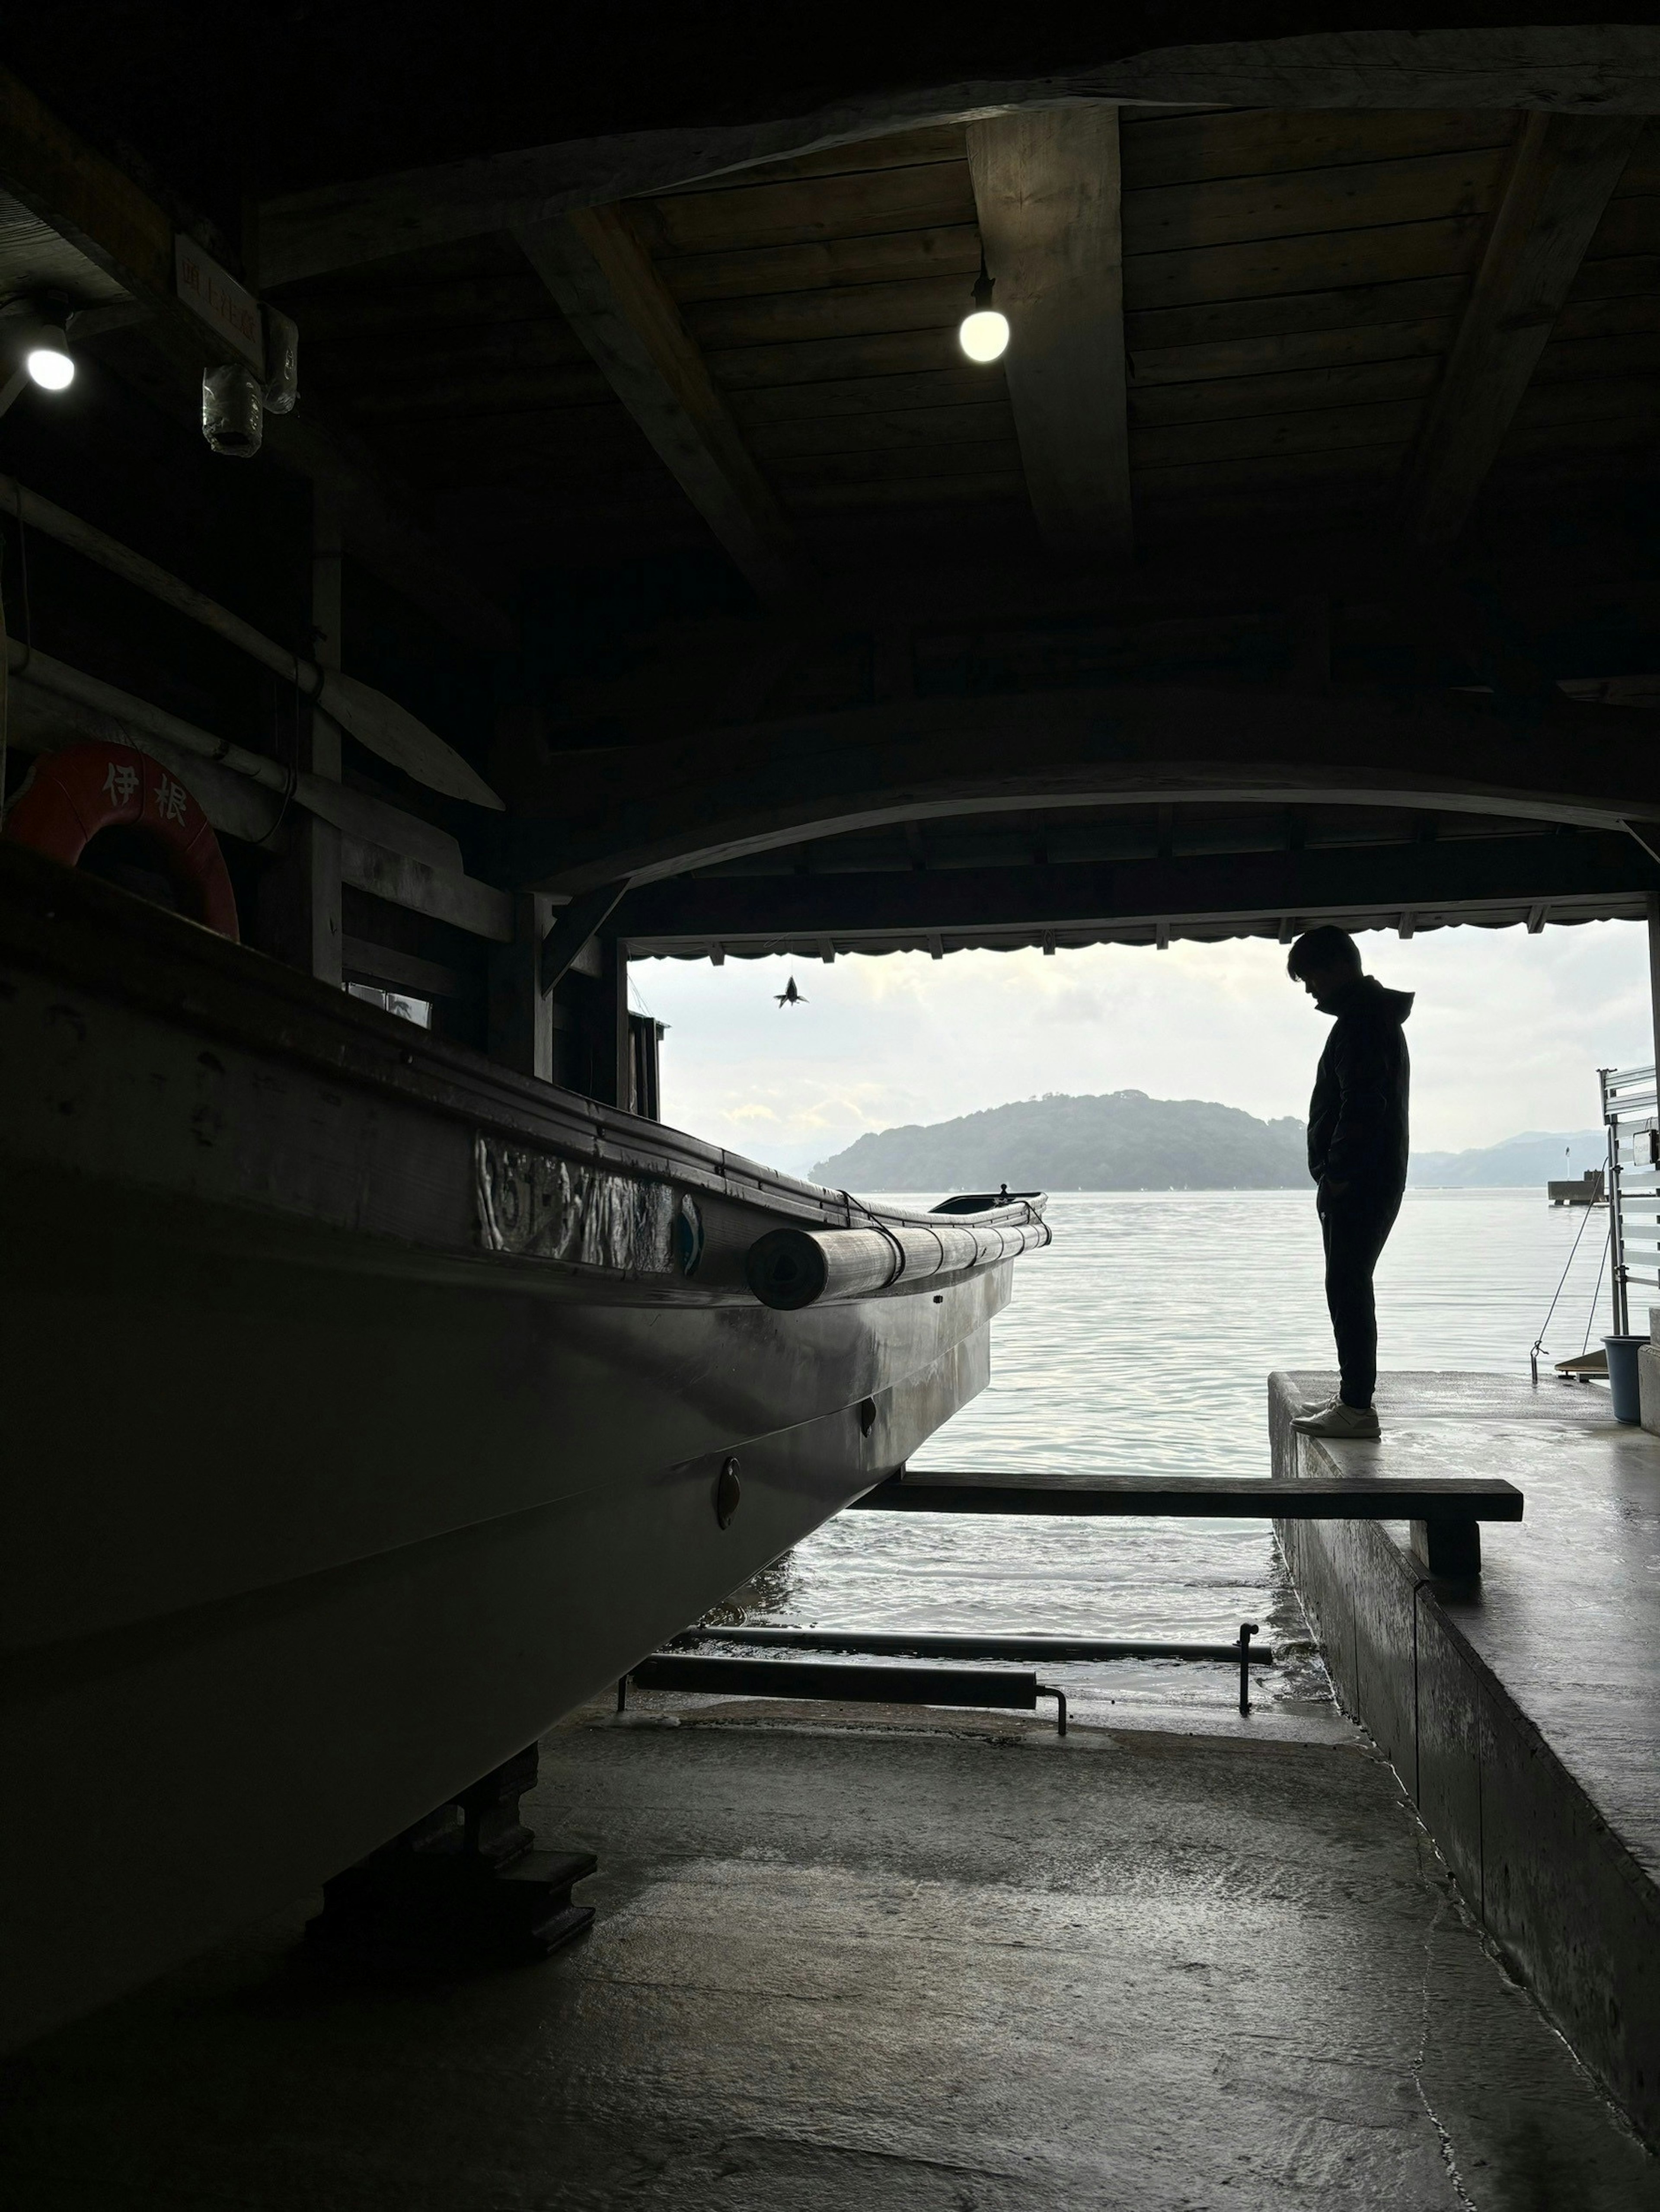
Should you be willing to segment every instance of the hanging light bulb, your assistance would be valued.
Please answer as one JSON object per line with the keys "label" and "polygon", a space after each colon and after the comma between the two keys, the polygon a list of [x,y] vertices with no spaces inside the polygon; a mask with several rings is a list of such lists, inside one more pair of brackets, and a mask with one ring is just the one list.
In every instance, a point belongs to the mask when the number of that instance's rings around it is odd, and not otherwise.
{"label": "hanging light bulb", "polygon": [[959,342],[966,356],[977,363],[988,363],[1000,358],[1007,347],[1011,330],[1006,318],[993,306],[994,284],[982,259],[982,269],[973,289],[974,307],[959,325]]}
{"label": "hanging light bulb", "polygon": [[30,377],[37,386],[49,392],[62,392],[73,382],[76,364],[65,347],[57,343],[42,342],[33,346],[26,356],[25,365]]}
{"label": "hanging light bulb", "polygon": [[21,344],[23,367],[36,386],[50,392],[64,391],[73,381],[76,368],[65,336],[67,303],[56,295],[31,303],[24,311]]}

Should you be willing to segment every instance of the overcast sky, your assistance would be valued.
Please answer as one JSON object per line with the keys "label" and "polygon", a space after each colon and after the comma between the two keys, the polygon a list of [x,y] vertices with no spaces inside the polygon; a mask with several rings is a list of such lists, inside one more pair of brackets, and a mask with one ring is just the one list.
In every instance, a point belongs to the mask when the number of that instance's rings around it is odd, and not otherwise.
{"label": "overcast sky", "polygon": [[[1158,1097],[1217,1100],[1267,1118],[1305,1113],[1315,1061],[1329,1025],[1285,975],[1283,948],[1261,940],[1210,946],[1177,943],[1164,951],[1111,945],[1070,951],[840,957],[830,966],[817,961],[638,962],[632,969],[634,1004],[672,1025],[663,1044],[663,1116],[674,1125],[782,1170],[803,1173],[866,1130],[941,1120],[1049,1091],[1078,1094],[1133,1088]],[[1596,1068],[1653,1060],[1645,930],[1639,924],[1614,922],[1543,931],[1451,929],[1410,939],[1370,933],[1359,940],[1368,971],[1419,996],[1408,1030],[1414,1065],[1414,1141],[1418,1150],[1466,1149],[1525,1132],[1593,1129],[1599,1121]],[[792,973],[807,1004],[780,1009],[773,999]]]}

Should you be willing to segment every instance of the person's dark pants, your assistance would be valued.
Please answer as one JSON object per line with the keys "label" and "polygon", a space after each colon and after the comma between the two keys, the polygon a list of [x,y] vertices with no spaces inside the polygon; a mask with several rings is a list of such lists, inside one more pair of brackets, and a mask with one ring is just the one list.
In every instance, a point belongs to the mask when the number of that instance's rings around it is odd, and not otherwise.
{"label": "person's dark pants", "polygon": [[1365,1194],[1353,1191],[1339,1197],[1322,1195],[1317,1203],[1325,1249],[1325,1289],[1341,1370],[1341,1398],[1344,1404],[1360,1410],[1371,1406],[1377,1377],[1377,1326],[1372,1275],[1401,1206],[1400,1192]]}

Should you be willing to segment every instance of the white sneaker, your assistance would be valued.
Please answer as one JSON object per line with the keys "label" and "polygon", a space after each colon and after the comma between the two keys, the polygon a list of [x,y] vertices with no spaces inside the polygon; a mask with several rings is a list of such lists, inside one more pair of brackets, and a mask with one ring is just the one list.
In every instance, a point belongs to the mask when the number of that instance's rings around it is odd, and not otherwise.
{"label": "white sneaker", "polygon": [[1292,1428],[1305,1434],[1339,1438],[1378,1440],[1381,1431],[1376,1408],[1353,1409],[1339,1400],[1328,1407],[1293,1418]]}

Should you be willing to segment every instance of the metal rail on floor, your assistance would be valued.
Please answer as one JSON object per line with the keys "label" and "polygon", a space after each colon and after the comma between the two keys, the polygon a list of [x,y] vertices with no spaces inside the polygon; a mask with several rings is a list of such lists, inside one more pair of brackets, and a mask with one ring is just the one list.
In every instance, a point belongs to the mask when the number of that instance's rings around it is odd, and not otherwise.
{"label": "metal rail on floor", "polygon": [[[1238,1644],[1018,1634],[981,1636],[952,1633],[745,1626],[733,1628],[699,1627],[670,1638],[666,1650],[691,1650],[704,1644],[967,1661],[994,1659],[1072,1662],[1116,1660],[1237,1662]],[[1265,1667],[1274,1663],[1271,1649],[1255,1643],[1248,1647],[1248,1663]]]}
{"label": "metal rail on floor", "polygon": [[1239,1711],[1250,1711],[1249,1668],[1274,1664],[1271,1650],[1252,1642],[1258,1624],[1246,1621],[1233,1644],[1042,1637],[983,1637],[849,1631],[748,1629],[686,1631],[618,1681],[617,1710],[625,1711],[628,1686],[672,1692],[1035,1711],[1038,1696],[1056,1698],[1058,1734],[1067,1734],[1067,1700],[1061,1688],[1039,1683],[1035,1672],[974,1666],[951,1667],[850,1665],[806,1659],[772,1661],[702,1654],[696,1647],[723,1643],[752,1650],[832,1650],[861,1655],[977,1659],[1021,1656],[1073,1661],[1107,1658],[1201,1658],[1239,1666]]}
{"label": "metal rail on floor", "polygon": [[[1272,1652],[1252,1643],[1258,1625],[1247,1621],[1234,1644],[1055,1637],[774,1628],[690,1629],[618,1682],[618,1711],[624,1711],[629,1681],[642,1688],[719,1694],[1035,1710],[1038,1695],[1057,1697],[1061,1734],[1067,1733],[1064,1694],[1038,1683],[1035,1673],[972,1666],[882,1665],[879,1657],[970,1661],[1020,1658],[1058,1662],[1133,1658],[1226,1661],[1239,1666],[1239,1711],[1250,1712],[1250,1668],[1272,1663]],[[1226,1518],[1405,1520],[1412,1524],[1414,1546],[1433,1574],[1468,1575],[1480,1572],[1480,1521],[1521,1521],[1524,1501],[1516,1486],[1500,1478],[1365,1480],[1316,1474],[1292,1481],[1185,1477],[1088,1476],[996,1470],[909,1472],[903,1468],[852,1503],[857,1510],[910,1512]],[[725,1643],[743,1650],[835,1651],[862,1656],[853,1666],[817,1659],[714,1656],[701,1647]]]}
{"label": "metal rail on floor", "polygon": [[1035,1670],[960,1667],[892,1666],[682,1656],[671,1653],[649,1657],[623,1677],[617,1685],[617,1712],[625,1711],[628,1687],[699,1694],[914,1705],[1036,1711],[1038,1697],[1054,1697],[1057,1702],[1057,1731],[1063,1737],[1067,1730],[1067,1699],[1063,1690],[1039,1682]]}

